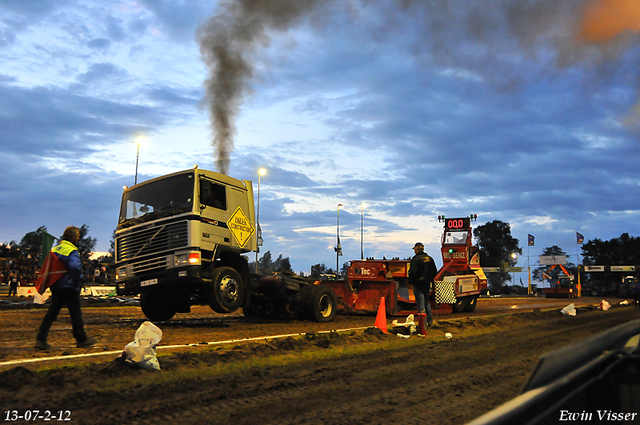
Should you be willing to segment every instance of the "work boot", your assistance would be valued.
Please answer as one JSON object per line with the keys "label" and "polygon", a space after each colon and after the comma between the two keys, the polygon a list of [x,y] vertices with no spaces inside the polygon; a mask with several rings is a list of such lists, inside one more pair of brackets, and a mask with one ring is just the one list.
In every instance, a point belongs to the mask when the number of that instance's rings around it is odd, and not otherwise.
{"label": "work boot", "polygon": [[77,341],[77,348],[83,348],[88,347],[94,345],[97,341],[95,338],[89,337],[88,338],[81,342],[82,341]]}
{"label": "work boot", "polygon": [[34,347],[39,350],[49,350],[52,348],[50,344],[47,343],[47,341],[37,340]]}

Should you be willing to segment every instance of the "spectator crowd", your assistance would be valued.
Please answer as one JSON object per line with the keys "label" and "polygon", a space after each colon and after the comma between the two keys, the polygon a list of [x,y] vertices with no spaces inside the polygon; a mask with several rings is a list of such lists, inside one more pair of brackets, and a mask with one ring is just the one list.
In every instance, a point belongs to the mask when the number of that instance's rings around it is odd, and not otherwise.
{"label": "spectator crowd", "polygon": [[[14,278],[17,282],[17,286],[33,286],[39,274],[40,269],[39,260],[39,254],[35,255],[24,251],[14,245],[4,244],[0,244],[0,284],[5,285],[10,285]],[[107,264],[101,263],[96,260],[83,262],[83,268],[84,282],[86,285],[93,284],[108,284],[109,280],[107,272]]]}

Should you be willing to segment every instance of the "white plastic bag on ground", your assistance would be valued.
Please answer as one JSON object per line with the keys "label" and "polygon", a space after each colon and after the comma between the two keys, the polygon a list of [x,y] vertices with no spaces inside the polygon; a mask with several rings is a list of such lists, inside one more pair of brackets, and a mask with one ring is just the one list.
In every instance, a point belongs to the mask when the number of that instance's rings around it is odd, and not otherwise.
{"label": "white plastic bag on ground", "polygon": [[576,311],[575,306],[573,303],[569,305],[561,310],[562,314],[573,316],[576,316]]}
{"label": "white plastic bag on ground", "polygon": [[46,291],[43,295],[41,295],[37,292],[35,293],[33,302],[36,304],[44,304],[49,297],[50,297],[51,293],[50,291]]}
{"label": "white plastic bag on ground", "polygon": [[414,320],[414,316],[415,315],[411,314],[406,318],[404,323],[400,322],[394,319],[392,323],[393,327],[391,332],[397,335],[397,336],[408,337],[413,334],[416,334],[416,324]]}
{"label": "white plastic bag on ground", "polygon": [[126,345],[124,349],[124,354],[127,361],[137,364],[140,368],[149,369],[160,370],[160,366],[156,356],[156,350],[155,346],[159,343],[162,337],[162,331],[155,325],[149,321],[145,321],[136,332],[134,341]]}
{"label": "white plastic bag on ground", "polygon": [[610,302],[609,304],[606,300],[602,300],[599,305],[598,308],[604,311],[607,311],[610,307]]}
{"label": "white plastic bag on ground", "polygon": [[414,319],[414,315],[412,314],[410,314],[405,320],[405,322],[400,322],[397,320],[393,320],[392,325],[395,326],[411,326],[415,325]]}

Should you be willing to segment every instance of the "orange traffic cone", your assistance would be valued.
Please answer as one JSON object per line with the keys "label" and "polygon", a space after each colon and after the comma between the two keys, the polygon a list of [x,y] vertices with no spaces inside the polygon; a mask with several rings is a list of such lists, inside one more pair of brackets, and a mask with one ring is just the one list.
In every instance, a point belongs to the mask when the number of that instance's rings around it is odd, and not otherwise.
{"label": "orange traffic cone", "polygon": [[387,324],[386,315],[385,298],[381,297],[380,303],[375,323],[375,327],[380,329],[383,333],[387,333]]}

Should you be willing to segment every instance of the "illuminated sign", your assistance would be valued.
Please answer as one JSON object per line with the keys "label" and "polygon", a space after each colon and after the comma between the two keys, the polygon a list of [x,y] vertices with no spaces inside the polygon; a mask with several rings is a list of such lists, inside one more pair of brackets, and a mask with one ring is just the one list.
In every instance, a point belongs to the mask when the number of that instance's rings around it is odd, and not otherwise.
{"label": "illuminated sign", "polygon": [[457,251],[459,252],[453,251],[455,252],[444,252],[443,254],[443,258],[448,259],[465,259],[467,258],[466,251]]}
{"label": "illuminated sign", "polygon": [[539,256],[539,264],[542,265],[563,265],[567,264],[567,256],[565,255],[550,255],[546,256]]}
{"label": "illuminated sign", "polygon": [[604,272],[605,270],[605,266],[585,266],[584,268],[585,272]]}
{"label": "illuminated sign", "polygon": [[635,270],[635,266],[611,266],[610,268],[611,272],[634,272]]}
{"label": "illuminated sign", "polygon": [[445,229],[448,230],[468,229],[470,226],[470,220],[469,216],[464,218],[456,218],[448,219],[450,218],[445,219]]}

